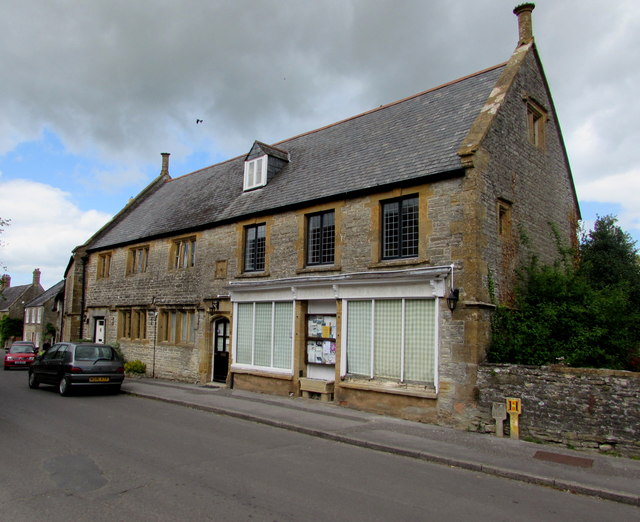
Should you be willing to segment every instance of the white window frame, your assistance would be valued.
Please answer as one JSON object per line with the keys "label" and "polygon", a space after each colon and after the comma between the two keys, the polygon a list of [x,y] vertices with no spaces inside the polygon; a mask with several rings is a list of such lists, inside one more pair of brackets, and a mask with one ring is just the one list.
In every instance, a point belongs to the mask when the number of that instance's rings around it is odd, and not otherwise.
{"label": "white window frame", "polygon": [[[369,354],[370,361],[369,362],[370,373],[366,377],[372,380],[379,380],[384,381],[385,379],[377,376],[374,371],[375,363],[374,357],[375,339],[374,331],[376,318],[375,313],[376,303],[387,299],[375,297],[377,298],[357,299],[343,299],[342,318],[341,375],[343,378],[351,376],[347,371],[347,357],[348,327],[349,321],[348,312],[349,308],[348,305],[349,301],[364,301],[371,302],[372,310],[371,323],[370,327],[372,333],[370,341]],[[440,338],[438,312],[440,305],[438,297],[433,300],[434,312],[433,337],[432,341],[434,347],[432,365],[433,363],[433,383],[425,382],[423,384],[432,385],[438,390],[438,382],[439,336]],[[402,314],[401,337],[400,342],[401,346],[400,355],[400,383],[405,383],[405,375],[404,362],[406,350],[405,349],[405,335],[406,327],[405,318],[406,302],[412,298],[402,298],[394,297],[390,299],[401,301],[402,305]],[[421,300],[432,300],[428,298],[417,298]]]}
{"label": "white window frame", "polygon": [[261,187],[266,185],[267,177],[267,171],[268,157],[266,154],[260,157],[250,160],[244,162],[244,181],[243,190],[246,191]]}
{"label": "white window frame", "polygon": [[[288,375],[293,375],[294,353],[295,327],[295,302],[289,301],[254,301],[252,302],[235,302],[233,305],[233,332],[236,332],[232,339],[232,369],[239,369],[261,371],[266,371],[273,373]],[[290,360],[291,368],[274,367],[275,351],[275,304],[285,302],[291,303],[292,309],[292,315],[290,329],[291,334],[290,353]],[[255,339],[256,305],[259,303],[269,303],[271,306],[271,343],[270,366],[257,365],[255,362],[256,354]],[[236,359],[238,351],[238,334],[239,330],[238,323],[238,304],[252,305],[252,319],[251,363],[238,363]]]}

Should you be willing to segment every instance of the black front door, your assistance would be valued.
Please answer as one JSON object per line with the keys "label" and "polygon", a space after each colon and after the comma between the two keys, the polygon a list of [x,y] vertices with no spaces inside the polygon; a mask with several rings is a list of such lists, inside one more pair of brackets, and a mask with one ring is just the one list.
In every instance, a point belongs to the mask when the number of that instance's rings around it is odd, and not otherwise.
{"label": "black front door", "polygon": [[229,341],[229,320],[222,318],[224,319],[219,319],[214,322],[214,335],[213,358],[213,381],[226,381],[229,363],[229,351],[228,347]]}

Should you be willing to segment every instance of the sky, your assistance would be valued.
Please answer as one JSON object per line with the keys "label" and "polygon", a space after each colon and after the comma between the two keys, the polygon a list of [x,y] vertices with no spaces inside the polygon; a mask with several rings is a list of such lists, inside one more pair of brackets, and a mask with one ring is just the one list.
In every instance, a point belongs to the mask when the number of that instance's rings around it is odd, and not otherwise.
{"label": "sky", "polygon": [[[31,283],[34,269],[40,268],[42,285],[47,289],[62,279],[74,247],[81,245],[160,173],[162,151],[171,153],[169,172],[174,178],[248,152],[255,139],[272,144],[507,61],[517,44],[517,19],[512,11],[520,0],[90,0],[0,0],[0,174],[0,218],[11,221],[0,235],[0,272],[12,275],[12,286]],[[640,112],[637,91],[640,80],[640,4],[634,0],[538,0],[533,15],[533,31],[564,136],[586,231],[598,216],[614,215],[633,239],[640,242]]]}

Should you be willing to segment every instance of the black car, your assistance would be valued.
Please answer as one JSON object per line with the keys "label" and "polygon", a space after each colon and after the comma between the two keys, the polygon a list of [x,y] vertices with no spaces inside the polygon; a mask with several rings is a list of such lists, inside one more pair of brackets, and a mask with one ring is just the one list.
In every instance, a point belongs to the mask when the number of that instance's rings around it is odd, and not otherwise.
{"label": "black car", "polygon": [[91,343],[57,343],[43,353],[39,354],[29,368],[29,387],[35,390],[41,383],[57,385],[60,394],[64,396],[69,394],[73,387],[98,386],[105,387],[115,393],[119,392],[122,383],[124,379],[124,364],[118,352],[112,347],[108,345]]}

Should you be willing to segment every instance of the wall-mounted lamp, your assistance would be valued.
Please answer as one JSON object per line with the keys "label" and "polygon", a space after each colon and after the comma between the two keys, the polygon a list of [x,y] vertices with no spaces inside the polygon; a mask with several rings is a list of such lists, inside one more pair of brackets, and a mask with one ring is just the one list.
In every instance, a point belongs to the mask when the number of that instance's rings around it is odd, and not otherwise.
{"label": "wall-mounted lamp", "polygon": [[220,301],[217,299],[211,299],[213,300],[209,300],[209,304],[208,313],[213,314],[219,310],[220,306]]}
{"label": "wall-mounted lamp", "polygon": [[449,296],[446,298],[448,307],[452,313],[455,310],[457,303],[459,299],[459,290],[460,289],[456,288],[455,289],[451,289]]}

